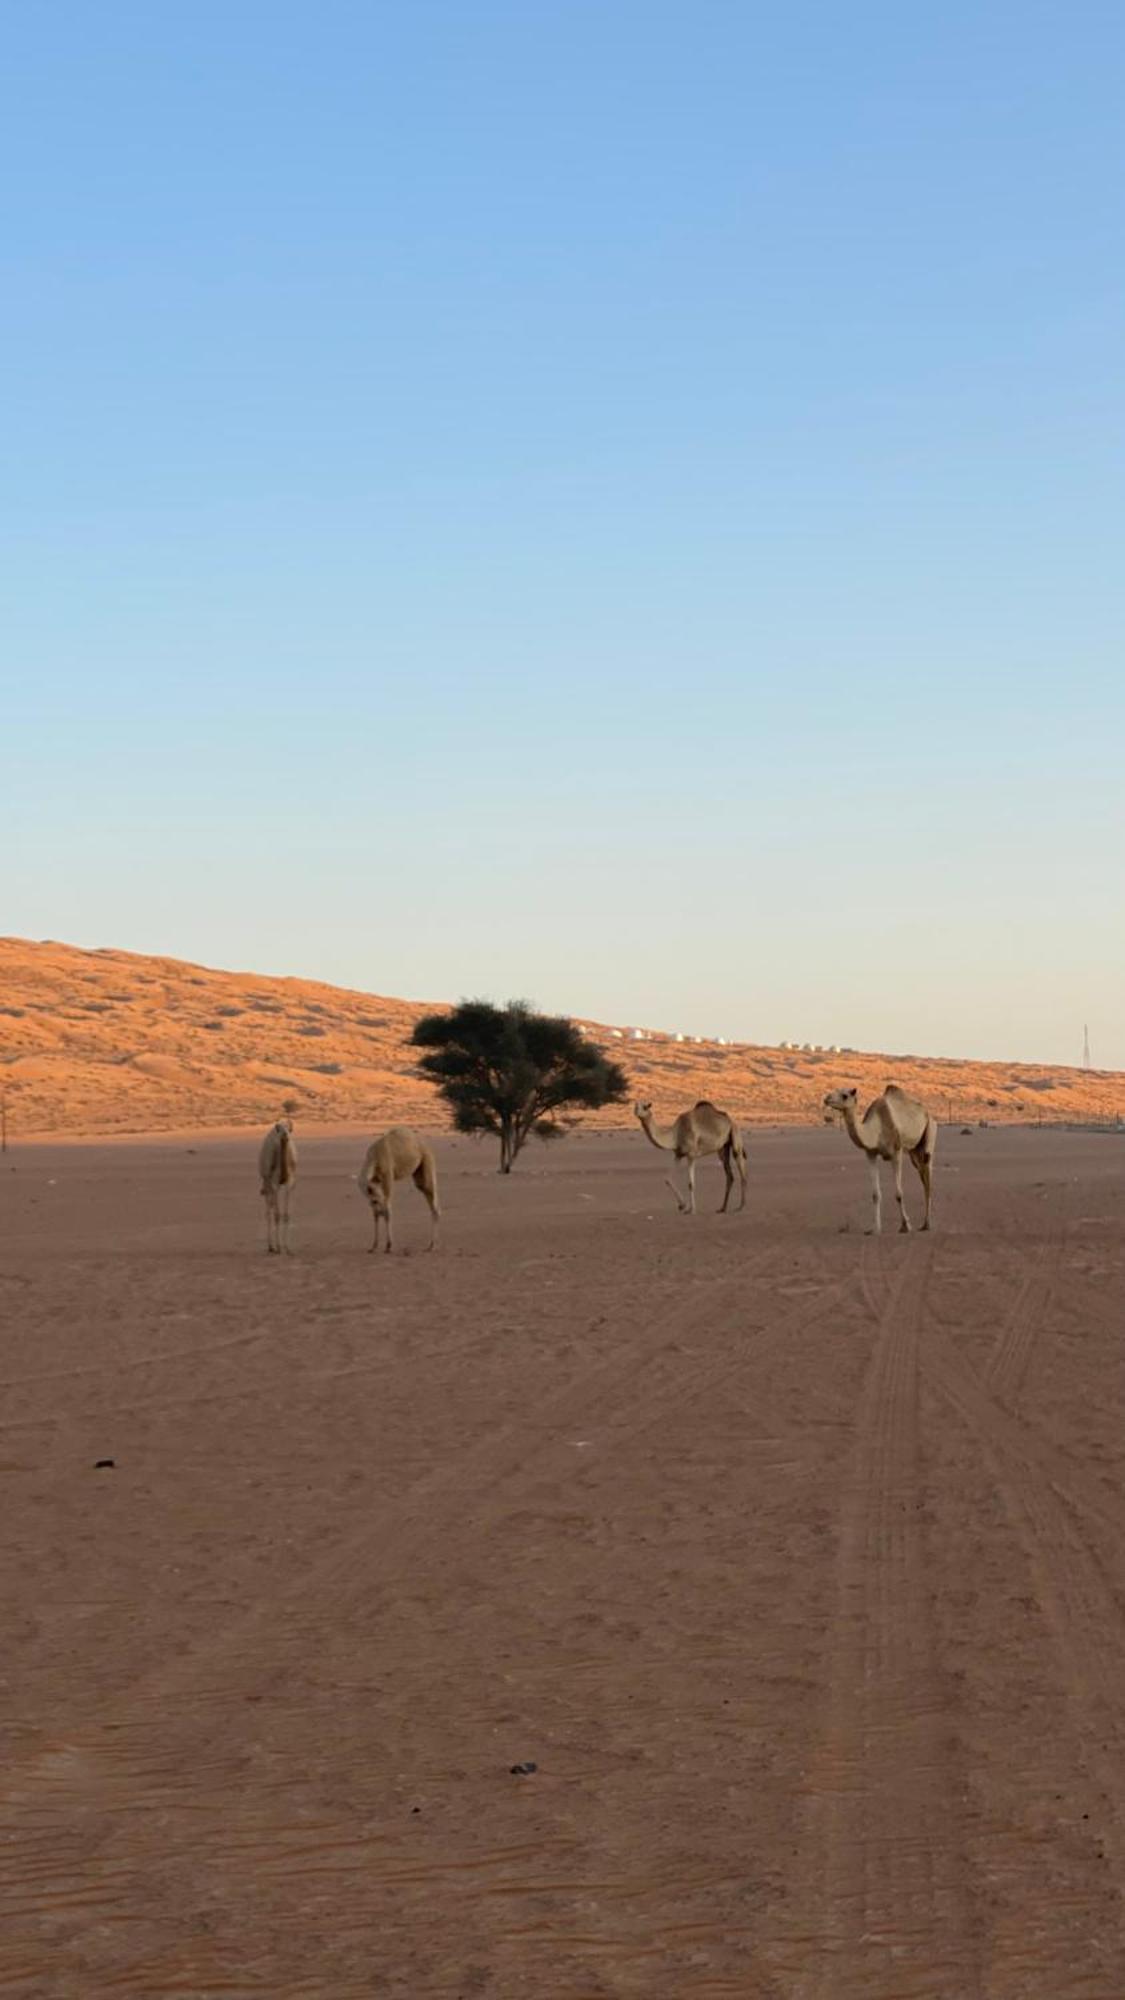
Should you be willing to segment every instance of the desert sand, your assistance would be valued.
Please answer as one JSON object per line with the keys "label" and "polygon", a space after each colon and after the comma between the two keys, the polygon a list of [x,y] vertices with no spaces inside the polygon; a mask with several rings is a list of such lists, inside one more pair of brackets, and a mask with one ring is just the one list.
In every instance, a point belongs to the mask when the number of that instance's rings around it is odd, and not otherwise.
{"label": "desert sand", "polygon": [[[0,1082],[12,1130],[20,1134],[132,1134],[272,1122],[286,1101],[296,1105],[303,1127],[443,1123],[433,1090],[418,1077],[409,1038],[416,1019],[448,999],[426,1004],[352,991],[310,981],[215,970],[179,960],[0,938]],[[1125,1115],[1125,1075],[1027,1062],[974,1062],[896,1052],[856,1053],[678,1041],[673,1028],[643,1028],[644,1041],[628,1040],[631,1027],[578,1016],[597,1042],[626,1065],[635,1095],[654,1100],[660,1121],[707,1096],[742,1120],[817,1123],[825,1090],[842,1083],[855,1084],[866,1101],[893,1078],[947,1121],[1042,1122],[1109,1120]],[[630,1109],[619,1105],[583,1122],[602,1130],[631,1127]]]}
{"label": "desert sand", "polygon": [[[1120,1137],[1043,1129],[940,1134],[936,1234],[866,1239],[867,1173],[840,1131],[752,1131],[746,1213],[681,1219],[644,1138],[590,1135],[526,1157],[509,1182],[467,1141],[439,1145],[446,1241],[437,1256],[368,1257],[358,1133],[302,1141],[293,1260],[266,1258],[252,1133],[229,1139],[21,1145],[0,1166],[4,1514],[0,1994],[202,1996],[733,2000],[1108,2000],[1125,1993],[1125,1151]],[[425,1205],[403,1189],[397,1227],[408,1250],[426,1242]],[[700,1168],[702,1207],[719,1200],[721,1170]]]}

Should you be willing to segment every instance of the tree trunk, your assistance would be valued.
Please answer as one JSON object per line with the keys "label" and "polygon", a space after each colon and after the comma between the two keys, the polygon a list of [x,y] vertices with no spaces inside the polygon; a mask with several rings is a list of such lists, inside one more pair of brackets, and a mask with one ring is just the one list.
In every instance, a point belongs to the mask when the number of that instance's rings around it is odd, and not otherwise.
{"label": "tree trunk", "polygon": [[500,1174],[510,1174],[513,1156],[512,1145],[512,1138],[510,1126],[505,1122],[501,1124],[500,1147]]}

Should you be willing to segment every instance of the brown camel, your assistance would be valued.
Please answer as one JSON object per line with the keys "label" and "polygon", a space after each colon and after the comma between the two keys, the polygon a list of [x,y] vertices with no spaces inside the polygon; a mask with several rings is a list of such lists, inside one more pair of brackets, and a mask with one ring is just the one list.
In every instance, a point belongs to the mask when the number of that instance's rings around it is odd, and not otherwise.
{"label": "brown camel", "polygon": [[437,1192],[436,1167],[432,1151],[410,1127],[394,1127],[370,1145],[359,1178],[359,1183],[371,1206],[375,1231],[370,1252],[379,1250],[380,1221],[385,1223],[387,1254],[392,1250],[392,1200],[395,1183],[409,1177],[425,1198],[431,1213],[430,1250],[436,1247],[440,1214]]}
{"label": "brown camel", "polygon": [[700,1158],[716,1154],[722,1162],[725,1175],[725,1190],[719,1213],[726,1213],[736,1170],[740,1181],[740,1209],[745,1207],[747,1161],[742,1137],[731,1118],[708,1101],[702,1100],[679,1116],[671,1127],[661,1129],[654,1124],[652,1102],[635,1103],[634,1112],[650,1142],[659,1149],[673,1153],[675,1160],[687,1162],[687,1200],[683,1197],[671,1176],[666,1177],[681,1213],[695,1213],[695,1165]]}
{"label": "brown camel", "polygon": [[283,1118],[270,1128],[262,1142],[259,1154],[260,1191],[266,1204],[267,1224],[267,1250],[269,1254],[291,1253],[290,1228],[290,1201],[296,1177],[297,1154],[292,1135],[292,1121]]}
{"label": "brown camel", "polygon": [[930,1230],[932,1206],[932,1169],[938,1125],[922,1104],[889,1082],[881,1096],[875,1099],[859,1119],[857,1091],[854,1087],[829,1091],[823,1100],[826,1111],[840,1113],[852,1142],[864,1152],[869,1162],[874,1215],[872,1233],[881,1232],[881,1196],[879,1166],[881,1160],[893,1161],[896,1196],[900,1214],[900,1232],[909,1232],[911,1227],[905,1209],[902,1180],[904,1154],[908,1154],[921,1180],[926,1201],[922,1230]]}

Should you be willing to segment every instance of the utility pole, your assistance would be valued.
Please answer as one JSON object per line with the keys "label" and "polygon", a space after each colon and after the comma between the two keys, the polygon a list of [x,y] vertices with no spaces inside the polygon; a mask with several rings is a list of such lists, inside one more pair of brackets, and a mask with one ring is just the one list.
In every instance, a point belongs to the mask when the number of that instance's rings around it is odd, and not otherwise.
{"label": "utility pole", "polygon": [[1084,1024],[1084,1041],[1083,1066],[1086,1070],[1090,1070],[1092,1066],[1088,1024]]}

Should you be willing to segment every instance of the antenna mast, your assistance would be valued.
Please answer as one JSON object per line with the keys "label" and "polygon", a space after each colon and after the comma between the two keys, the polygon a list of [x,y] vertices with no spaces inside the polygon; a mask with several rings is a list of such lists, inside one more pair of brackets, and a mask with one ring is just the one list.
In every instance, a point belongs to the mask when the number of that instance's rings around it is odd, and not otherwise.
{"label": "antenna mast", "polygon": [[1083,1067],[1087,1070],[1092,1069],[1092,1064],[1089,1035],[1088,1024],[1084,1024],[1084,1038]]}

